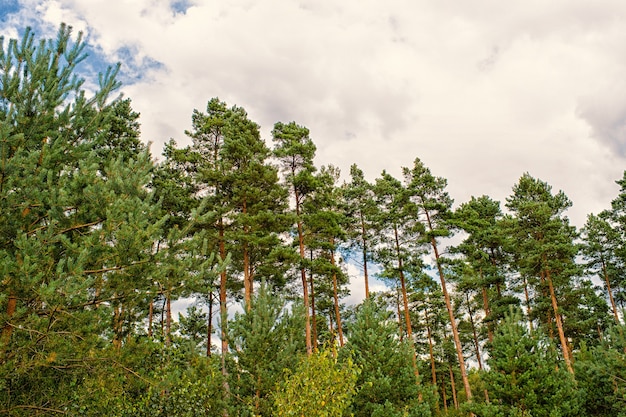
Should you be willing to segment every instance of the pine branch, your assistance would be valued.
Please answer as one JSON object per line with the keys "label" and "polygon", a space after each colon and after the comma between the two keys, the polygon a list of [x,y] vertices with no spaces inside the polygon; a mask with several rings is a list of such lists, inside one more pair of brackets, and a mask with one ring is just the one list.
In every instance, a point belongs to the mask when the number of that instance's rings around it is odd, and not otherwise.
{"label": "pine branch", "polygon": [[18,409],[28,409],[46,412],[50,412],[60,414],[67,415],[69,414],[65,411],[60,410],[46,407],[42,407],[29,405],[18,405],[7,409],[1,410],[0,409],[0,414],[5,415],[11,415],[12,411]]}
{"label": "pine branch", "polygon": [[126,265],[122,265],[114,267],[103,268],[94,270],[88,270],[82,271],[86,274],[92,274],[108,272],[122,270],[130,267],[139,265],[147,263],[151,261],[152,260],[148,259],[146,260],[140,261]]}

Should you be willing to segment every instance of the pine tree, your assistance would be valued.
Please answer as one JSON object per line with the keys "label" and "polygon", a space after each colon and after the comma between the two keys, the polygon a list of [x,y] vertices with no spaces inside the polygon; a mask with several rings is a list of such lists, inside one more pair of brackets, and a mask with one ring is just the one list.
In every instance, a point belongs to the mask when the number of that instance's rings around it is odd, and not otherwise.
{"label": "pine tree", "polygon": [[407,336],[411,341],[413,328],[410,317],[409,300],[406,277],[408,264],[414,261],[414,256],[419,256],[420,252],[412,243],[414,239],[414,231],[406,210],[407,203],[406,194],[401,182],[383,170],[380,178],[376,179],[374,190],[379,209],[376,220],[379,233],[376,242],[376,249],[375,258],[382,269],[382,274],[385,278],[397,280],[400,285],[400,293],[402,301],[404,324]]}
{"label": "pine tree", "polygon": [[619,315],[614,295],[614,287],[621,287],[620,278],[624,276],[622,268],[624,267],[617,255],[622,241],[617,230],[613,228],[607,219],[609,215],[607,211],[597,216],[592,214],[588,215],[586,224],[583,230],[583,237],[584,243],[582,249],[584,256],[588,260],[587,267],[598,275],[603,280],[605,287],[611,306],[616,324],[620,324]]}
{"label": "pine tree", "polygon": [[[550,185],[525,173],[513,189],[513,195],[507,199],[507,206],[516,216],[511,224],[511,236],[516,242],[514,246],[518,256],[520,272],[532,279],[530,283],[538,297],[538,301],[544,300],[544,306],[549,308],[541,308],[542,304],[536,304],[535,314],[542,311],[545,315],[543,319],[549,331],[554,319],[563,356],[567,370],[573,374],[572,359],[563,321],[576,310],[580,295],[573,296],[576,286],[576,276],[580,276],[580,270],[575,261],[578,249],[573,240],[577,237],[575,229],[569,225],[568,219],[563,215],[564,211],[571,206],[571,202],[562,191],[552,194]],[[578,285],[579,290],[585,286]],[[592,331],[597,330],[594,324]]]}
{"label": "pine tree", "polygon": [[[346,292],[341,289],[349,280],[339,264],[338,251],[340,243],[345,240],[347,219],[340,207],[341,200],[340,191],[336,184],[339,178],[340,172],[335,166],[322,166],[316,178],[316,188],[309,198],[303,205],[305,244],[314,258],[309,266],[311,271],[311,296],[315,295],[318,299],[318,308],[319,306],[320,296],[327,299],[332,312],[328,322],[336,324],[336,335],[334,329],[331,337],[337,336],[341,347],[344,343],[342,321],[340,311],[340,297]],[[313,274],[320,278],[316,282],[317,287],[314,292],[313,281]],[[316,323],[313,319],[313,337],[317,332]],[[312,301],[312,306],[314,317],[316,312]]]}
{"label": "pine tree", "polygon": [[450,236],[451,230],[448,220],[451,214],[452,200],[444,190],[448,182],[443,178],[433,176],[430,171],[420,160],[415,159],[413,169],[403,168],[404,175],[408,193],[416,211],[414,217],[423,222],[422,241],[431,246],[435,260],[436,266],[441,283],[442,290],[449,316],[453,338],[456,349],[460,372],[467,400],[470,401],[472,397],[471,389],[467,375],[466,367],[451,300],[447,287],[439,250],[437,239]]}
{"label": "pine tree", "polygon": [[369,298],[369,278],[368,261],[371,260],[373,247],[374,237],[376,232],[374,219],[377,209],[373,185],[366,181],[362,170],[358,168],[356,164],[353,164],[350,169],[351,181],[343,186],[344,209],[346,213],[346,217],[352,220],[349,226],[349,230],[352,241],[352,247],[360,249],[362,254],[362,265],[364,277],[365,293],[366,298]]}
{"label": "pine tree", "polygon": [[296,229],[300,259],[300,272],[302,284],[305,315],[305,337],[307,352],[310,356],[313,350],[311,330],[311,314],[309,300],[309,291],[306,274],[306,256],[304,240],[304,232],[302,206],[306,198],[315,188],[315,181],[314,174],[316,170],[313,159],[315,155],[316,147],[310,138],[308,129],[293,122],[286,124],[279,122],[274,125],[272,133],[275,144],[274,154],[279,161],[284,174],[286,183],[292,193],[295,204],[295,215]]}
{"label": "pine tree", "polygon": [[491,404],[475,404],[469,407],[480,416],[498,416],[502,415],[521,416],[530,415],[539,417],[544,416],[579,416],[581,412],[581,393],[577,390],[573,375],[559,367],[550,341],[537,332],[530,334],[521,322],[519,313],[512,313],[496,331],[487,362],[490,368],[490,372],[483,374],[490,396]]}
{"label": "pine tree", "polygon": [[463,242],[450,251],[463,254],[468,263],[474,271],[475,277],[470,286],[480,293],[484,315],[483,321],[487,328],[488,338],[491,342],[495,325],[509,309],[509,305],[519,303],[517,297],[506,294],[507,289],[505,283],[507,258],[504,251],[505,239],[502,224],[503,215],[500,208],[500,203],[486,196],[482,196],[477,198],[473,197],[468,201],[457,208],[450,223],[468,234]]}
{"label": "pine tree", "polygon": [[419,256],[423,253],[419,247],[415,245],[415,233],[420,230],[419,223],[415,223],[410,216],[406,207],[410,207],[406,191],[401,182],[383,170],[380,178],[376,179],[374,190],[379,208],[376,219],[379,232],[377,239],[375,257],[382,269],[380,276],[386,279],[392,279],[399,283],[399,294],[403,308],[401,313],[400,300],[398,304],[398,319],[400,323],[400,331],[401,339],[403,334],[402,317],[404,321],[404,328],[408,340],[413,351],[412,363],[416,379],[419,379],[419,372],[414,344],[413,329],[409,301],[408,287],[411,276],[410,271],[421,270],[422,263]]}
{"label": "pine tree", "polygon": [[[70,28],[62,24],[55,40],[35,42],[33,31],[27,28],[21,41],[0,42],[0,220],[0,294],[2,333],[0,344],[0,374],[4,385],[10,387],[0,409],[16,416],[42,411],[55,412],[72,398],[71,383],[89,377],[94,353],[107,347],[112,333],[120,335],[130,332],[143,317],[141,305],[146,293],[126,291],[131,285],[143,289],[153,270],[152,249],[162,223],[159,206],[147,188],[153,167],[148,152],[136,143],[136,115],[125,102],[114,101],[110,95],[120,85],[115,79],[118,67],[110,68],[100,76],[100,85],[92,97],[87,94],[75,70],[85,57],[85,46],[79,34],[73,41]],[[126,307],[116,315],[127,317],[112,332],[110,325],[117,302]]]}
{"label": "pine tree", "polygon": [[[229,173],[229,166],[220,156],[226,140],[225,135],[228,121],[232,113],[226,104],[216,97],[208,101],[205,113],[194,109],[192,116],[192,130],[185,133],[193,139],[191,151],[194,155],[190,158],[196,163],[191,168],[198,192],[207,205],[211,208],[211,215],[206,221],[205,230],[209,231],[207,238],[212,248],[222,261],[227,260],[227,251],[226,230],[229,225],[225,218],[232,209],[232,204],[226,199],[228,184],[226,178]],[[219,301],[221,332],[222,371],[225,377],[227,372],[225,355],[228,353],[227,310],[228,271],[224,268],[220,273],[219,288]]]}
{"label": "pine tree", "polygon": [[[271,152],[260,136],[259,125],[249,120],[245,109],[234,107],[224,129],[225,140],[221,152],[221,159],[228,167],[229,174],[224,180],[227,184],[226,199],[234,208],[227,216],[231,226],[228,238],[232,247],[241,249],[233,251],[233,266],[237,273],[243,273],[244,299],[248,304],[253,294],[254,281],[260,271],[267,273],[270,269],[267,265],[273,266],[271,262],[280,251],[281,241],[278,234],[287,231],[289,218],[286,214],[288,192],[279,184],[278,169],[268,163]],[[265,276],[268,281],[273,276]],[[277,286],[282,282],[275,282]]]}
{"label": "pine tree", "polygon": [[407,341],[399,342],[396,325],[390,319],[389,313],[375,303],[375,300],[369,299],[358,307],[355,321],[350,327],[350,338],[341,354],[351,353],[354,362],[361,370],[356,385],[357,389],[351,409],[355,416],[393,416],[397,415],[426,416],[430,414],[429,403],[419,400],[419,390],[426,391],[424,386],[415,384],[415,376],[406,364],[413,355],[413,349]]}
{"label": "pine tree", "polygon": [[297,304],[290,312],[281,296],[272,294],[271,289],[267,284],[262,284],[257,294],[252,298],[250,308],[241,314],[237,314],[231,324],[231,333],[236,352],[239,371],[237,378],[238,395],[247,400],[246,409],[253,415],[270,416],[272,411],[271,395],[278,381],[282,379],[285,369],[294,369],[298,364],[298,359],[305,351],[305,346],[300,336],[302,327],[303,316]]}
{"label": "pine tree", "polygon": [[[164,267],[159,269],[158,279],[153,280],[153,286],[150,290],[151,296],[149,307],[148,328],[148,336],[153,337],[153,324],[154,302],[163,299],[163,312],[165,316],[163,323],[163,337],[169,344],[172,319],[171,308],[172,296],[177,297],[184,277],[192,267],[191,260],[185,252],[187,248],[198,246],[198,236],[193,237],[197,231],[197,227],[191,223],[198,220],[192,217],[192,213],[196,213],[201,203],[196,197],[198,188],[194,181],[191,168],[194,162],[194,157],[189,148],[177,149],[175,141],[171,139],[165,146],[163,153],[164,160],[157,165],[151,184],[156,196],[161,203],[163,213],[166,217],[155,250],[155,256]],[[196,282],[186,282],[189,290],[196,287]],[[189,239],[194,239],[194,243],[190,245]]]}
{"label": "pine tree", "polygon": [[622,325],[616,325],[606,332],[600,344],[593,347],[584,346],[576,354],[576,360],[575,364],[577,386],[584,395],[583,402],[584,415],[592,416],[621,417],[625,415],[624,408],[624,400],[626,396],[626,358],[624,354],[626,347],[626,340],[624,336],[624,329]]}

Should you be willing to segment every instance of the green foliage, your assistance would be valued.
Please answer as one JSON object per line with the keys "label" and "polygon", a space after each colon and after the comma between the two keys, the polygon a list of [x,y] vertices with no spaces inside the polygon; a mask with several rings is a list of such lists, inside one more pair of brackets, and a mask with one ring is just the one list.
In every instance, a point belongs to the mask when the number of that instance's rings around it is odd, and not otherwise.
{"label": "green foliage", "polygon": [[286,416],[340,417],[348,409],[355,391],[355,386],[359,372],[357,367],[349,358],[339,363],[333,356],[331,350],[325,349],[302,358],[299,364],[276,389],[273,396],[275,410],[273,415],[281,417]]}
{"label": "green foliage", "polygon": [[482,374],[492,404],[475,404],[467,407],[479,415],[489,416],[510,415],[530,415],[536,417],[547,416],[581,416],[582,398],[572,375],[565,370],[563,364],[557,360],[554,344],[548,339],[537,333],[530,334],[522,322],[518,311],[506,318],[497,331],[490,349],[488,363],[491,370]]}
{"label": "green foliage", "polygon": [[76,386],[95,369],[93,357],[108,344],[111,330],[118,336],[126,335],[140,320],[140,306],[146,297],[144,290],[153,270],[152,247],[162,223],[158,205],[147,188],[153,167],[148,152],[137,143],[138,125],[128,102],[112,101],[110,95],[119,85],[115,79],[117,69],[109,68],[100,78],[100,87],[90,98],[82,88],[83,81],[75,75],[76,66],[84,59],[84,46],[80,34],[72,43],[70,27],[62,25],[55,40],[35,43],[33,33],[27,29],[21,42],[13,40],[0,48],[0,237],[0,269],[4,278],[0,281],[1,303],[0,375],[11,388],[0,407],[16,414],[22,411],[48,409],[52,412],[66,407]]}
{"label": "green foliage", "polygon": [[190,305],[186,311],[186,315],[179,313],[178,324],[179,322],[179,329],[181,336],[190,342],[194,349],[202,350],[206,351],[206,339],[208,315],[197,307],[196,305]]}
{"label": "green foliage", "polygon": [[575,367],[577,384],[584,396],[583,407],[586,415],[593,416],[621,417],[626,416],[626,354],[625,356],[626,341],[624,334],[626,330],[623,326],[614,326],[608,331],[600,344],[590,348],[583,346],[576,356]]}
{"label": "green foliage", "polygon": [[491,199],[487,196],[473,197],[467,202],[462,204],[455,212],[451,220],[452,224],[467,233],[467,237],[459,245],[452,249],[453,252],[463,254],[465,259],[474,271],[473,277],[465,282],[465,289],[477,291],[477,298],[482,298],[481,302],[485,316],[483,320],[491,332],[497,323],[509,310],[509,304],[519,304],[519,299],[513,296],[508,296],[503,293],[507,290],[506,273],[507,259],[504,247],[506,238],[502,224],[503,214],[500,208],[500,203]]}
{"label": "green foliage", "polygon": [[296,305],[293,312],[287,311],[285,302],[281,296],[273,295],[268,285],[262,284],[252,301],[251,308],[242,314],[237,314],[230,324],[231,341],[236,352],[238,373],[237,379],[232,381],[236,387],[236,392],[246,406],[238,413],[243,416],[247,412],[257,415],[268,416],[272,415],[272,408],[270,396],[275,387],[277,381],[282,380],[285,369],[294,369],[298,364],[298,359],[305,351],[304,341],[302,337],[303,317],[300,306]]}
{"label": "green foliage", "polygon": [[[411,347],[405,342],[401,342],[397,335],[397,324],[390,321],[389,313],[377,306],[373,300],[366,300],[358,309],[354,323],[350,327],[350,338],[344,349],[340,352],[340,356],[352,361],[361,371],[356,382],[356,391],[350,411],[356,416],[426,416],[430,415],[430,396],[428,390],[416,376],[410,365],[413,353]],[[419,400],[420,390],[423,400]]]}
{"label": "green foliage", "polygon": [[158,417],[178,416],[187,417],[210,417],[220,415],[226,407],[219,361],[208,358],[195,357],[192,362],[185,364],[176,363],[171,366],[166,366],[153,376],[155,382],[149,385],[146,391],[140,397],[133,401],[127,401],[120,407],[119,416]]}
{"label": "green foliage", "polygon": [[[575,346],[585,340],[594,340],[598,329],[606,327],[606,303],[598,297],[594,290],[582,276],[582,270],[575,260],[580,248],[575,244],[578,234],[563,213],[573,204],[562,191],[552,194],[552,188],[547,183],[524,174],[513,188],[513,195],[507,199],[507,206],[516,216],[506,223],[510,240],[509,248],[515,258],[515,264],[521,275],[527,277],[528,285],[535,294],[532,305],[532,318],[540,322],[548,333],[557,333],[549,329],[555,324],[560,334],[558,313],[563,319],[563,334],[559,339],[572,338]],[[568,349],[562,346],[564,352]]]}

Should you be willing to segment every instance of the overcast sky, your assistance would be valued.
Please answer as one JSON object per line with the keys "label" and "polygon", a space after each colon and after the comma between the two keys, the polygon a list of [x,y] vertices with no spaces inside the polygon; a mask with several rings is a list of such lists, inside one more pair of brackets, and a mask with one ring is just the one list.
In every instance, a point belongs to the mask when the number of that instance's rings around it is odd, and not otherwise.
{"label": "overcast sky", "polygon": [[523,2],[486,0],[469,1],[269,0],[190,1],[144,0],[0,0],[1,34],[17,38],[28,24],[34,27],[38,36],[53,36],[62,21],[83,32],[92,48],[92,63],[122,61],[123,92],[141,114],[143,140],[152,142],[153,155],[160,155],[163,143],[173,137],[181,146],[189,143],[183,131],[190,128],[192,109],[203,110],[212,96],[246,109],[252,119],[261,125],[264,138],[271,143],[270,131],[276,121],[295,121],[308,127],[318,148],[317,164],[335,164],[347,175],[350,164],[357,163],[372,181],[384,169],[399,177],[401,166],[411,166],[417,156],[437,175],[448,179],[448,191],[458,204],[483,193],[503,202],[524,171],[567,193],[575,205],[568,213],[574,224],[581,227],[587,214],[607,208],[619,190],[614,181],[622,177],[626,164],[626,11],[625,1],[527,0]]}

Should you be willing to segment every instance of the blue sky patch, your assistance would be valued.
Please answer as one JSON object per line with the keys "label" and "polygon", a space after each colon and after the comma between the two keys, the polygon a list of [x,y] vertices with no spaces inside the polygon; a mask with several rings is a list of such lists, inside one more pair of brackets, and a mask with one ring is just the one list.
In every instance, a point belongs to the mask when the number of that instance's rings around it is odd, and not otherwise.
{"label": "blue sky patch", "polygon": [[20,10],[20,6],[18,0],[0,0],[0,21],[6,21],[7,17],[11,14],[15,13]]}
{"label": "blue sky patch", "polygon": [[124,47],[117,52],[122,65],[117,79],[121,81],[124,85],[132,84],[143,79],[150,70],[157,70],[163,68],[164,64],[150,57],[145,57],[140,60],[137,59],[138,53],[135,47]]}
{"label": "blue sky patch", "polygon": [[191,2],[188,0],[173,0],[171,3],[171,8],[175,13],[176,14],[185,14],[187,10],[191,7]]}

